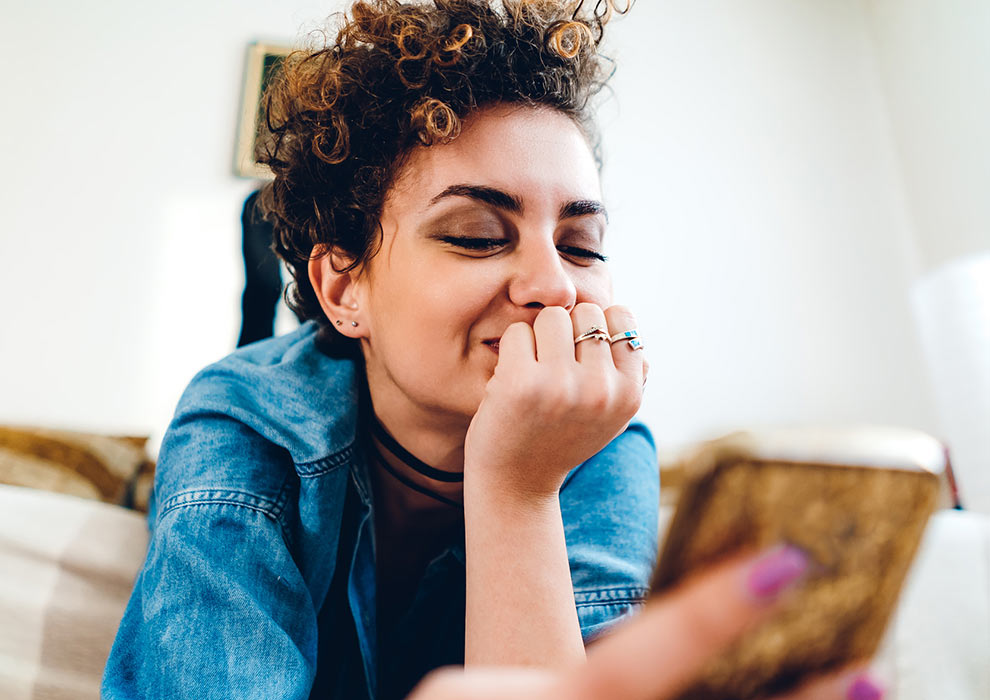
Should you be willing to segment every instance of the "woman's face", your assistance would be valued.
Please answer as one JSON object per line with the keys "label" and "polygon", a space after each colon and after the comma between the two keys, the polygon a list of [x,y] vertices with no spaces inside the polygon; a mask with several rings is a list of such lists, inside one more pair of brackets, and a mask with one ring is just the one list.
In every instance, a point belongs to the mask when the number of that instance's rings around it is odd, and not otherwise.
{"label": "woman's face", "polygon": [[606,222],[597,170],[586,139],[570,118],[549,109],[503,105],[481,111],[465,121],[461,135],[448,144],[414,150],[385,201],[382,217],[382,248],[357,275],[353,290],[359,324],[350,334],[361,338],[370,389],[377,408],[381,402],[469,421],[477,409],[496,364],[499,338],[509,325],[518,321],[532,322],[544,306],[560,306],[570,310],[579,302],[592,302],[604,308],[611,303],[611,280],[602,254]]}

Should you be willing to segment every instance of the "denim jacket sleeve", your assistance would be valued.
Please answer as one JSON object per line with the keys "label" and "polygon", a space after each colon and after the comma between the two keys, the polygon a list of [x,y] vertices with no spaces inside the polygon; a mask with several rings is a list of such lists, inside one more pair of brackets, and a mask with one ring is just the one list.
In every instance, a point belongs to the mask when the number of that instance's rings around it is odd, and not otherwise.
{"label": "denim jacket sleeve", "polygon": [[298,481],[290,454],[270,438],[262,436],[247,416],[238,414],[220,382],[200,376],[186,392],[161,448],[151,520],[152,530],[148,554],[124,614],[103,678],[102,698],[116,699],[307,698],[315,675],[317,654],[317,615],[312,592],[287,540],[287,520],[294,517],[288,504],[297,499]]}
{"label": "denim jacket sleeve", "polygon": [[648,429],[642,423],[634,423],[604,449],[569,474],[562,487],[560,497],[576,604],[583,637],[586,642],[643,602],[648,592],[649,581],[656,558],[659,503],[659,471],[653,439]]}

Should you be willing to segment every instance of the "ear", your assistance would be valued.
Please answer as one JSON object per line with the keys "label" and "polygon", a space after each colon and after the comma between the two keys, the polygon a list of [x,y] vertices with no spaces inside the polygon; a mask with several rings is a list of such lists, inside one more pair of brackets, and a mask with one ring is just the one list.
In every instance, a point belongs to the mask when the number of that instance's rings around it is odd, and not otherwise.
{"label": "ear", "polygon": [[362,286],[360,267],[342,272],[351,261],[336,253],[319,246],[314,248],[308,264],[309,279],[324,312],[336,330],[347,337],[356,338],[365,337],[367,325],[361,322],[361,292]]}

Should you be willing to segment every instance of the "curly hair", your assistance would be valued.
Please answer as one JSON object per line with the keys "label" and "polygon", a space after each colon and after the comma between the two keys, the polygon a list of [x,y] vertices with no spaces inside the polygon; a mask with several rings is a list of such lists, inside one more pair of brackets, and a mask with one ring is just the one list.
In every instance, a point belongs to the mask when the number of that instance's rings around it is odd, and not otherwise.
{"label": "curly hair", "polygon": [[478,109],[501,102],[550,107],[572,118],[583,129],[599,159],[590,103],[611,75],[611,62],[598,52],[605,25],[613,15],[628,12],[633,0],[499,0],[433,0],[429,2],[403,2],[399,0],[362,0],[335,17],[339,27],[335,39],[309,51],[291,53],[265,95],[266,145],[260,158],[276,176],[262,191],[261,204],[274,228],[273,250],[285,261],[295,282],[286,289],[286,300],[300,320],[315,319],[321,324],[318,339],[321,349],[333,355],[357,355],[356,344],[332,328],[308,279],[308,264],[315,248],[340,253],[349,263],[342,271],[354,269],[375,255],[381,240],[380,217],[386,196],[407,155],[415,146],[447,143],[458,136],[463,119]]}

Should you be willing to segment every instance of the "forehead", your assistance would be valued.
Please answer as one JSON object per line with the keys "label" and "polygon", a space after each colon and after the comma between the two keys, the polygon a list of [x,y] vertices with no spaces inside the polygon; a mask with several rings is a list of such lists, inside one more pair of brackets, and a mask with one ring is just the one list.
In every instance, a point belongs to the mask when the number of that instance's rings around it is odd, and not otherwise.
{"label": "forehead", "polygon": [[461,134],[450,143],[416,148],[411,152],[398,175],[386,201],[386,210],[392,209],[392,213],[413,213],[428,208],[431,199],[451,184],[481,185],[500,189],[520,197],[526,210],[545,206],[555,208],[563,201],[601,198],[599,177],[592,151],[582,130],[567,116],[551,109],[511,105],[501,105],[476,112],[464,121]]}

